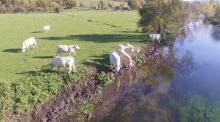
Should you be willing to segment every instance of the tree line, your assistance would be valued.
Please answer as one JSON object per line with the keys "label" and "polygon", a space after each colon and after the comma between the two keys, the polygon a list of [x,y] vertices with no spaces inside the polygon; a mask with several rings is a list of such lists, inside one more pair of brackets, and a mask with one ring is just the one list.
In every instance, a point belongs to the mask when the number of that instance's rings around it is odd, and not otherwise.
{"label": "tree line", "polygon": [[78,5],[78,0],[0,0],[0,11],[1,13],[10,12],[24,12],[28,11],[32,12],[34,11],[43,12],[47,11],[48,12],[60,12],[62,8],[70,8],[77,7]]}

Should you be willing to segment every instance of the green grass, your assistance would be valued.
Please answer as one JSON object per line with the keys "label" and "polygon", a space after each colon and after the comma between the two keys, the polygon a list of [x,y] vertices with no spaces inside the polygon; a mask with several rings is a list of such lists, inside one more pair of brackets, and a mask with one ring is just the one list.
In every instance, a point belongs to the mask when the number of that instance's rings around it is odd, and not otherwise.
{"label": "green grass", "polygon": [[[71,12],[59,14],[48,13],[40,14],[10,14],[0,15],[0,62],[0,82],[8,82],[15,81],[20,78],[24,77],[26,73],[33,71],[38,71],[43,65],[47,65],[55,54],[56,50],[56,46],[59,44],[76,44],[80,45],[81,49],[77,53],[77,65],[83,64],[89,60],[100,61],[99,58],[110,51],[114,49],[117,44],[130,42],[138,45],[142,45],[145,41],[145,36],[140,33],[136,33],[135,31],[137,27],[136,24],[139,18],[137,11],[125,12],[108,12],[86,11],[79,11],[77,12]],[[36,38],[38,45],[38,49],[27,53],[27,55],[21,53],[20,48],[23,41],[24,40],[32,36]],[[41,26],[50,24],[52,29],[49,33],[31,33],[41,30]]]}

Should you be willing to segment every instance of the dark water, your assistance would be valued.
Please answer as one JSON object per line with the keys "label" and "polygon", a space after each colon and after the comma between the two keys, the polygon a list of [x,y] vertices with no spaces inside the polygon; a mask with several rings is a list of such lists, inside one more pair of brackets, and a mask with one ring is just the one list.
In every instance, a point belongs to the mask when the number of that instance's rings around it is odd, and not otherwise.
{"label": "dark water", "polygon": [[173,47],[164,47],[161,51],[159,60],[152,63],[148,62],[138,68],[135,74],[128,71],[126,71],[124,77],[121,78],[111,86],[103,91],[103,98],[102,102],[97,104],[94,110],[94,118],[90,121],[113,122],[188,122],[220,122],[220,40],[216,34],[217,28],[214,27],[208,24],[203,24],[203,22],[199,20],[188,23],[185,29],[186,32],[177,38]]}

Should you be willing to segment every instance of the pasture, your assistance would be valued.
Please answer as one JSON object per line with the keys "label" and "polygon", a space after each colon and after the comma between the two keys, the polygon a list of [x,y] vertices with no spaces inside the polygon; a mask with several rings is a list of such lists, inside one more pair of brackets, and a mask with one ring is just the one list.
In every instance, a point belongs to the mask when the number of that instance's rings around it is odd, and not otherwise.
{"label": "pasture", "polygon": [[[105,11],[101,12],[93,11],[75,11],[73,12],[67,12],[59,14],[50,13],[30,14],[6,14],[0,16],[0,82],[8,82],[15,81],[20,78],[24,77],[26,73],[39,70],[42,66],[47,65],[56,53],[56,46],[59,44],[78,44],[81,49],[77,51],[77,66],[84,64],[90,64],[87,62],[94,61],[101,61],[102,56],[108,53],[115,48],[117,44],[130,42],[132,44],[138,45],[140,46],[146,43],[146,37],[141,33],[136,32],[137,26],[137,22],[139,17],[137,11],[117,12],[109,12]],[[21,45],[23,41],[30,37],[35,37],[37,41],[38,45],[38,49],[29,52],[25,54],[21,54]],[[51,24],[51,31],[46,33],[40,31],[43,25],[48,25],[46,24]]]}

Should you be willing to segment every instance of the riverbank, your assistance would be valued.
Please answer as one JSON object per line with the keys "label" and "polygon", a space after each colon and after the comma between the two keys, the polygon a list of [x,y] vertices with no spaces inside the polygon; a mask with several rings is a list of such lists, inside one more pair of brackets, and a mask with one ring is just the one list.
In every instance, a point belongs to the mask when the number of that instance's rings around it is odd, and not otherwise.
{"label": "riverbank", "polygon": [[100,88],[101,88],[97,83],[96,79],[95,81],[95,76],[91,76],[90,78],[83,79],[77,82],[78,83],[73,83],[69,86],[68,86],[57,93],[54,98],[51,99],[47,102],[38,107],[35,111],[31,112],[31,114],[21,116],[10,119],[10,121],[15,122],[35,122],[44,121],[48,122],[49,121],[54,121],[71,106],[77,106],[81,104],[84,100],[91,98],[100,92]]}
{"label": "riverbank", "polygon": [[220,27],[220,18],[212,17],[208,19],[212,25],[214,25],[218,27]]}

